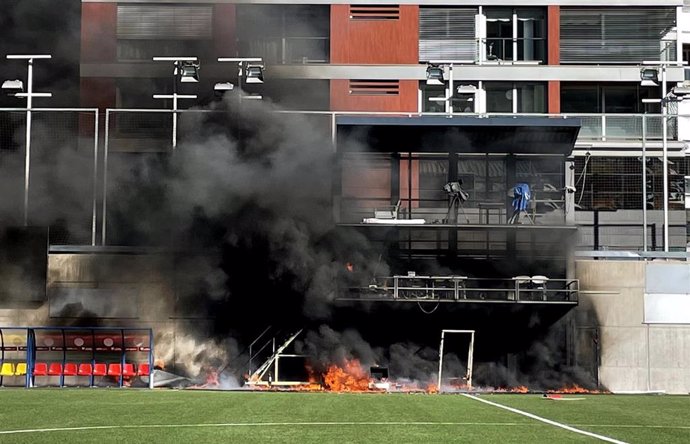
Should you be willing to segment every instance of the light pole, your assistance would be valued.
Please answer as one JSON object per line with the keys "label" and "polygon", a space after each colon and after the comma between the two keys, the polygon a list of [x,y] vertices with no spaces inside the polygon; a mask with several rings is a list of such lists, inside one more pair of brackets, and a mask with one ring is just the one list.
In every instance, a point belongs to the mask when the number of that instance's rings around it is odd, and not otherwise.
{"label": "light pole", "polygon": [[246,84],[259,84],[263,83],[263,74],[264,68],[262,58],[252,57],[222,57],[217,59],[218,62],[233,62],[238,64],[238,73],[237,77],[238,85],[238,103],[241,104],[242,100],[245,99],[262,100],[262,95],[256,95],[242,96],[242,88],[243,76]]}
{"label": "light pole", "polygon": [[174,66],[173,75],[173,94],[154,94],[153,99],[172,99],[172,151],[176,150],[177,143],[178,99],[196,99],[197,95],[177,94],[177,86],[178,80],[183,83],[190,82],[199,82],[199,65],[197,62],[197,57],[153,57],[153,61],[162,61],[173,62]]}
{"label": "light pole", "polygon": [[[448,65],[448,85],[446,88],[444,97],[430,97],[428,101],[444,102],[444,111],[448,114],[453,114],[452,98],[454,94],[454,89],[453,65],[452,63]],[[426,82],[427,85],[445,85],[445,70],[443,65],[430,62],[427,67],[426,74],[427,79]]]}
{"label": "light pole", "polygon": [[[238,108],[235,114],[237,135],[236,133],[238,147],[242,147],[242,141],[240,125],[241,124],[240,115],[243,99],[262,100],[262,95],[253,95],[243,96],[242,86],[243,76],[246,84],[260,84],[264,83],[263,76],[264,67],[262,58],[252,57],[222,57],[217,59],[221,63],[226,62],[237,63],[238,69],[237,80],[238,84],[237,93],[237,104]],[[216,85],[216,91],[227,91],[233,89],[234,86],[229,86],[225,83],[226,86],[221,89],[217,87],[222,84]]]}
{"label": "light pole", "polygon": [[680,102],[686,97],[690,95],[690,88],[684,87],[676,87],[669,93],[667,89],[667,68],[669,65],[676,66],[679,62],[671,61],[653,61],[651,62],[643,62],[643,65],[648,65],[648,68],[642,68],[640,72],[643,86],[648,85],[656,85],[659,80],[658,75],[660,72],[661,76],[662,94],[660,99],[646,99],[642,101],[645,103],[660,103],[662,111],[662,157],[663,205],[663,236],[664,252],[669,252],[669,194],[668,151],[667,130],[668,108],[668,103],[673,102]]}
{"label": "light pole", "polygon": [[23,86],[21,81],[4,81],[2,89],[13,91],[14,97],[25,97],[27,101],[26,110],[25,160],[24,185],[23,218],[24,227],[28,225],[28,212],[29,190],[31,147],[32,99],[35,97],[51,97],[52,93],[33,93],[33,61],[36,59],[51,59],[52,55],[6,55],[7,60],[26,60],[28,65],[27,82],[27,92],[23,92]]}

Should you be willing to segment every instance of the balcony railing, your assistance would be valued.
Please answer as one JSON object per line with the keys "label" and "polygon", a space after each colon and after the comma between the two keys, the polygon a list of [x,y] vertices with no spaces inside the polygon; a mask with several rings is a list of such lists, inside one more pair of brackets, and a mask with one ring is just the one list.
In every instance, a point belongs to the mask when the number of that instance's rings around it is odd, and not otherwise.
{"label": "balcony railing", "polygon": [[[640,141],[644,139],[651,141],[661,141],[663,136],[663,116],[659,114],[636,114],[572,113],[550,114],[526,113],[509,114],[503,113],[485,113],[478,116],[486,116],[517,117],[524,116],[562,118],[578,118],[581,122],[581,129],[578,136],[578,142],[595,141]],[[685,118],[690,124],[690,116],[680,115],[667,115],[667,141],[680,140],[678,128]]]}
{"label": "balcony railing", "polygon": [[529,303],[578,303],[579,281],[568,279],[550,279],[545,276],[519,276],[511,278],[470,278],[463,276],[391,276],[389,277],[378,277],[367,287],[351,287],[340,291],[339,299],[344,300],[367,301],[410,302],[458,303],[467,302],[480,303],[484,302]]}

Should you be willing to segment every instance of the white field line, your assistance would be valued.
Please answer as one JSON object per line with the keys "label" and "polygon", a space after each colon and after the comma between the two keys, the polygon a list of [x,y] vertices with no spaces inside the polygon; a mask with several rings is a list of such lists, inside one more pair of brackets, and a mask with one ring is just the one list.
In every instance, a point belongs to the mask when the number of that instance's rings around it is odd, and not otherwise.
{"label": "white field line", "polygon": [[480,397],[467,394],[461,394],[466,397],[484,403],[525,416],[538,421],[576,433],[588,436],[600,440],[617,444],[628,444],[623,441],[618,440],[605,436],[583,430],[554,421],[517,409],[480,398]]}
{"label": "white field line", "polygon": [[[24,429],[0,431],[0,435],[73,431],[102,430],[125,429],[140,429],[187,428],[219,427],[253,427],[310,426],[485,426],[508,427],[531,427],[540,426],[539,424],[529,423],[499,422],[259,422],[255,423],[210,423],[188,424],[169,424],[111,425],[53,428]],[[623,424],[574,424],[579,427],[626,428],[673,429],[690,430],[690,426],[659,425]],[[549,420],[545,420],[548,424],[550,424]],[[589,432],[583,432],[589,436]],[[609,440],[615,442],[622,441]]]}
{"label": "white field line", "polygon": [[340,421],[336,422],[266,422],[244,423],[210,423],[188,424],[148,424],[114,425],[89,426],[73,427],[45,428],[8,430],[0,431],[0,435],[6,435],[28,433],[38,433],[72,431],[97,430],[128,429],[137,429],[186,428],[219,427],[269,427],[292,426],[412,426],[485,426],[534,427],[535,424],[527,422],[523,423],[507,422],[345,422]]}

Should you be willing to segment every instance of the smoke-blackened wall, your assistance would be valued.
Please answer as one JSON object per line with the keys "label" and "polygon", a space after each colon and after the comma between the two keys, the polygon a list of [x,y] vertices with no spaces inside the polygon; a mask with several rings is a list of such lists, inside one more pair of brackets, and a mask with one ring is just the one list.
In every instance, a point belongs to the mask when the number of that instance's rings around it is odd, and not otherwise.
{"label": "smoke-blackened wall", "polygon": [[[38,103],[53,107],[66,106],[75,106],[78,102],[79,72],[79,49],[81,0],[3,0],[0,18],[0,27],[2,34],[0,41],[0,56],[4,61],[0,65],[0,81],[7,79],[22,79],[26,83],[27,67],[25,61],[20,60],[8,61],[4,60],[5,54],[51,54],[53,59],[36,61],[34,72],[34,91],[51,92],[54,97],[46,99],[37,99]],[[2,95],[0,99],[0,107],[25,107],[25,100]]]}

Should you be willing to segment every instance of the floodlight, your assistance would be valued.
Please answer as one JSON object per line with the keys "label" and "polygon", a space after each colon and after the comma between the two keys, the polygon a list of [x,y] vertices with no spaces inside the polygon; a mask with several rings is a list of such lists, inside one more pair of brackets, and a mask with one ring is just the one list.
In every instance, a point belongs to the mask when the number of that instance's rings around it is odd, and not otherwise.
{"label": "floodlight", "polygon": [[222,93],[229,91],[231,91],[234,89],[234,85],[230,82],[220,82],[215,84],[214,89],[216,91]]}
{"label": "floodlight", "polygon": [[199,82],[199,71],[200,67],[198,63],[194,63],[190,61],[186,61],[181,63],[179,72],[180,78],[180,82],[185,83],[195,83]]}
{"label": "floodlight", "polygon": [[457,87],[457,92],[460,93],[475,93],[477,89],[477,87],[473,85],[461,85]]}
{"label": "floodlight", "polygon": [[672,89],[672,94],[680,98],[684,98],[690,95],[690,87],[688,86],[677,86]]}
{"label": "floodlight", "polygon": [[263,66],[259,65],[248,65],[246,68],[246,83],[250,84],[253,83],[259,84],[264,83],[263,74]]}
{"label": "floodlight", "polygon": [[2,83],[1,89],[7,93],[8,95],[12,96],[23,91],[24,90],[23,86],[23,82],[20,80],[7,80]]}
{"label": "floodlight", "polygon": [[437,65],[428,65],[426,72],[426,78],[427,76],[426,85],[445,85],[444,78],[444,71],[442,67]]}
{"label": "floodlight", "polygon": [[654,67],[645,67],[640,70],[641,86],[658,86],[658,80],[659,82],[658,73],[658,69]]}

